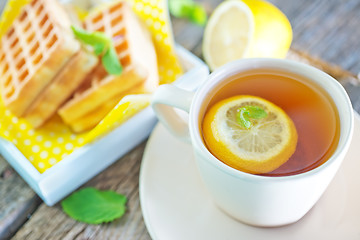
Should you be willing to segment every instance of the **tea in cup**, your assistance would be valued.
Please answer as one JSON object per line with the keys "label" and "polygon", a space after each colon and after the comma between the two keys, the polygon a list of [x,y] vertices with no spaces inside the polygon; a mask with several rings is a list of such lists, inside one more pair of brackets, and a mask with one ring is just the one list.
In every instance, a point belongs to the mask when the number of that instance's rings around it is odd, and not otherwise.
{"label": "tea in cup", "polygon": [[[274,59],[245,59],[230,63],[213,72],[195,94],[169,85],[162,85],[155,94],[152,105],[161,122],[179,138],[190,140],[193,147],[198,170],[206,187],[218,207],[231,216],[247,224],[258,226],[280,226],[295,222],[306,214],[321,196],[335,175],[349,147],[353,130],[353,113],[350,101],[343,87],[334,79],[320,70],[294,61]],[[171,107],[179,108],[189,112],[189,120],[186,124],[178,117]],[[247,128],[246,124],[254,125]]]}

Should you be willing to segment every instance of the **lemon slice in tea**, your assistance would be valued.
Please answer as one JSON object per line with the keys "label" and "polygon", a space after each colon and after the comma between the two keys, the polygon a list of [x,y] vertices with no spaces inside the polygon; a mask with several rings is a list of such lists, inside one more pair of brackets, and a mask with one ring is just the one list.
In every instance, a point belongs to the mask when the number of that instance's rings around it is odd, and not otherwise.
{"label": "lemon slice in tea", "polygon": [[223,100],[217,103],[209,109],[204,118],[202,127],[204,139],[208,148],[213,155],[226,164],[241,171],[256,174],[271,172],[286,162],[295,151],[298,137],[294,123],[286,113],[281,108],[270,102],[262,98],[248,95],[240,95]]}

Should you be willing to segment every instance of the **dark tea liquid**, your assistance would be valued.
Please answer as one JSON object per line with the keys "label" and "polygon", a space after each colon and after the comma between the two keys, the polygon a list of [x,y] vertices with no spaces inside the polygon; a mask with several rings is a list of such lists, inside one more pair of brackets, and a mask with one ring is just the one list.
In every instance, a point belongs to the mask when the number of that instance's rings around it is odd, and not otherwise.
{"label": "dark tea liquid", "polygon": [[296,127],[298,135],[298,141],[295,153],[291,157],[287,162],[274,171],[261,175],[268,176],[287,176],[302,173],[318,167],[328,159],[336,149],[339,139],[339,117],[335,105],[329,95],[319,87],[312,83],[308,80],[298,76],[285,76],[275,72],[267,73],[261,73],[257,72],[246,76],[241,76],[222,86],[215,90],[207,108],[208,109],[217,102],[226,98],[237,95],[252,95],[261,97],[270,101],[282,108],[289,116],[293,121]]}

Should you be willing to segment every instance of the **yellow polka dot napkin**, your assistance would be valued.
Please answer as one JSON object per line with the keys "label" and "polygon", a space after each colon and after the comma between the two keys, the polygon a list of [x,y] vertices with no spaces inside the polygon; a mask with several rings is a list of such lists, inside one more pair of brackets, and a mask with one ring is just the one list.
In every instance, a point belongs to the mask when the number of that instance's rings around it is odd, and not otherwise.
{"label": "yellow polka dot napkin", "polygon": [[8,0],[6,7],[5,7],[0,20],[0,37],[1,39],[2,35],[6,33],[11,24],[20,13],[23,6],[30,2],[30,0]]}
{"label": "yellow polka dot napkin", "polygon": [[[29,123],[25,120],[14,116],[10,111],[5,108],[3,103],[0,99],[0,137],[1,137],[13,143],[41,174],[53,166],[75,150],[93,141],[107,133],[128,119],[142,109],[149,105],[150,96],[144,95],[130,95],[122,99],[112,111],[93,129],[88,132],[80,134],[75,134],[64,124],[58,116],[54,116],[51,120],[38,130],[33,129]],[[158,58],[158,67],[160,79],[160,83],[166,83],[173,82],[182,72],[181,67],[177,59],[167,8],[166,0],[126,0],[132,4],[134,12],[145,22],[152,35]],[[11,11],[20,8],[29,2],[29,0],[9,0],[0,20],[0,37],[5,31],[5,26],[10,26],[20,11]],[[80,12],[84,15],[84,10]]]}

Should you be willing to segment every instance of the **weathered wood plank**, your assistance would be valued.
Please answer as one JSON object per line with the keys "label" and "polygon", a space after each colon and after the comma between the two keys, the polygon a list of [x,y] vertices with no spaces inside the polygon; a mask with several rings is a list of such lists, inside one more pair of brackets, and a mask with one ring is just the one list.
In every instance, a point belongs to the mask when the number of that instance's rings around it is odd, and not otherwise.
{"label": "weathered wood plank", "polygon": [[[269,0],[286,14],[290,21],[293,29],[293,37],[292,48],[310,54],[315,57],[340,66],[340,67],[356,74],[360,73],[360,63],[359,59],[360,53],[360,44],[358,39],[360,38],[360,29],[358,25],[360,21],[360,1],[356,0],[344,0],[340,1],[332,0],[318,0],[314,1],[302,0],[295,1],[281,0]],[[195,31],[190,31],[184,20],[174,30],[177,41],[184,45],[187,49],[194,50],[197,55],[201,54],[201,44],[197,41],[204,30],[190,25]],[[203,3],[210,14],[213,8],[222,2],[222,0],[198,0]],[[181,31],[186,27],[187,31]],[[194,43],[198,43],[197,47]]]}
{"label": "weathered wood plank", "polygon": [[[306,57],[303,52],[311,53],[311,55],[334,63],[349,71],[356,73],[360,72],[359,49],[360,28],[356,25],[360,22],[360,3],[356,0],[317,0],[313,1],[303,0],[296,1],[280,0],[269,0],[282,9],[289,18],[294,30],[293,48],[298,50],[290,58],[299,57],[321,67],[343,83],[347,89],[349,93],[355,108],[360,111],[360,90],[356,79],[352,73],[344,72],[338,67],[330,66]],[[138,181],[139,167],[145,143],[143,143],[88,183],[85,186],[95,186],[102,189],[112,189],[129,196],[128,210],[125,216],[121,219],[112,223],[96,226],[79,223],[72,220],[65,215],[59,206],[51,207],[42,204],[29,220],[16,235],[13,239],[150,239],[142,219],[138,194]],[[201,56],[201,45],[203,28],[190,24],[183,20],[173,19],[173,23],[176,41],[187,48],[193,51],[196,55]],[[10,172],[15,177],[12,181],[16,182],[21,180],[6,164],[1,165],[0,159],[0,173],[8,178]],[[209,13],[223,0],[201,0]],[[11,223],[15,219],[26,221],[26,215],[17,213],[16,218],[12,218],[11,211],[4,212],[7,220]],[[13,201],[27,194],[27,190],[22,190],[11,198]],[[25,209],[35,209],[29,206],[32,201],[30,197],[25,203]],[[19,211],[24,204],[15,204],[15,211]],[[2,171],[1,166],[6,166],[7,171]],[[0,217],[3,212],[0,205]],[[5,1],[0,0],[0,6]],[[0,189],[2,184],[0,181]]]}
{"label": "weathered wood plank", "polygon": [[59,204],[54,207],[48,207],[43,203],[30,219],[12,239],[46,239],[50,240],[75,239],[150,239],[143,221],[141,211],[139,199],[138,184],[140,164],[145,144],[145,142],[138,146],[132,151],[124,157],[115,163],[106,170],[88,182],[85,186],[93,186],[99,189],[111,189],[123,194],[128,197],[127,211],[123,218],[108,224],[96,225],[92,225],[76,222],[64,214]]}
{"label": "weathered wood plank", "polygon": [[41,202],[39,198],[14,170],[10,167],[6,161],[0,156],[0,225],[0,239],[6,239],[12,236],[18,229],[26,220],[29,215],[39,206]]}
{"label": "weathered wood plank", "polygon": [[7,1],[5,0],[1,0],[0,3],[0,12],[1,14],[3,10]]}
{"label": "weathered wood plank", "polygon": [[356,0],[344,0],[340,1],[334,0],[317,0],[313,1],[305,0],[290,1],[286,0],[268,0],[280,8],[288,17],[292,25],[294,35],[292,47],[303,52],[307,52],[314,56],[338,65],[347,70],[356,74],[360,72],[360,63],[359,59],[360,53],[360,42],[359,44],[360,30],[359,26],[360,20],[360,1]]}

